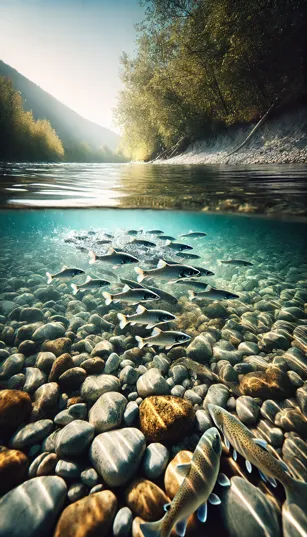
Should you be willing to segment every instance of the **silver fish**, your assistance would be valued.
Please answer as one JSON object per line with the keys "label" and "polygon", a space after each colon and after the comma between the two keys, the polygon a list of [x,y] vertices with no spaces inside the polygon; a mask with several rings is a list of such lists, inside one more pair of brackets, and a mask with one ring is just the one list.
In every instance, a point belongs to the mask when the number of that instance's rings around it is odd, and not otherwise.
{"label": "silver fish", "polygon": [[109,244],[113,241],[110,239],[100,239],[102,240],[98,240],[94,243],[97,245],[100,245]]}
{"label": "silver fish", "polygon": [[133,236],[134,236],[141,232],[142,231],[136,231],[138,230],[130,229],[132,230],[128,230],[127,233],[128,235]]}
{"label": "silver fish", "polygon": [[151,286],[146,285],[146,288],[156,293],[160,298],[162,300],[171,304],[175,304],[174,305],[178,303],[178,299],[173,295],[159,288],[158,288]]}
{"label": "silver fish", "polygon": [[193,254],[182,252],[183,253],[179,252],[175,254],[177,256],[186,259],[199,259],[202,257],[196,254]]}
{"label": "silver fish", "polygon": [[96,289],[98,289],[110,285],[110,282],[106,280],[100,279],[94,279],[89,276],[88,275],[84,283],[79,285],[73,284],[71,284],[74,296],[76,294],[81,290]]}
{"label": "silver fish", "polygon": [[164,260],[159,260],[158,264],[156,269],[148,270],[144,270],[139,267],[136,267],[135,270],[138,275],[137,279],[140,283],[145,277],[152,277],[164,280],[169,280],[173,278],[177,279],[182,278],[194,276],[199,274],[199,271],[187,265],[175,264],[167,264]]}
{"label": "silver fish", "polygon": [[75,268],[70,268],[65,265],[64,265],[61,270],[61,271],[53,275],[48,272],[46,272],[47,279],[47,283],[49,284],[55,279],[70,279],[74,277],[85,273],[85,271],[81,269]]}
{"label": "silver fish", "polygon": [[209,404],[208,409],[215,424],[224,434],[224,442],[229,448],[231,444],[234,449],[233,457],[236,458],[236,452],[240,453],[246,459],[246,468],[250,473],[252,469],[252,464],[258,468],[261,478],[276,488],[276,479],[283,485],[286,495],[286,500],[283,506],[283,534],[288,537],[302,537],[307,535],[307,484],[295,479],[289,474],[289,470],[287,466],[283,461],[276,458],[269,452],[267,442],[261,438],[256,438],[244,424],[237,418],[224,409],[216,405]]}
{"label": "silver fish", "polygon": [[188,250],[192,250],[193,248],[194,247],[181,243],[174,242],[168,241],[166,241],[165,244],[167,247],[173,250],[181,252],[181,251]]}
{"label": "silver fish", "polygon": [[174,286],[176,284],[188,286],[196,288],[194,289],[206,290],[210,285],[205,282],[201,281],[198,279],[189,279],[185,278],[185,279],[178,280],[174,282]]}
{"label": "silver fish", "polygon": [[[216,504],[222,503],[217,495],[212,493],[214,487],[218,478],[222,448],[221,439],[217,429],[213,427],[204,432],[197,445],[190,463],[186,464],[181,464],[177,466],[177,472],[184,478],[178,490],[171,503],[165,505],[166,512],[163,518],[156,522],[146,523],[139,525],[145,537],[169,537],[174,526],[176,526],[176,533],[180,536],[184,536],[188,519],[196,510],[198,518],[201,522],[205,522],[207,518],[207,501]],[[229,485],[229,480],[223,475],[224,484]]]}
{"label": "silver fish", "polygon": [[253,266],[253,263],[252,263],[248,261],[237,259],[230,259],[228,260],[220,260],[220,263],[223,264],[229,265],[244,266]]}
{"label": "silver fish", "polygon": [[98,261],[110,264],[112,264],[113,268],[117,268],[121,266],[133,263],[140,262],[137,258],[130,254],[124,252],[116,251],[112,247],[107,254],[103,255],[96,255],[91,249],[89,252],[90,259],[89,263],[92,264]]}
{"label": "silver fish", "polygon": [[140,288],[131,289],[128,285],[125,285],[122,292],[115,294],[111,294],[107,292],[103,292],[103,297],[104,295],[106,305],[113,303],[122,302],[126,302],[132,304],[137,304],[140,302],[158,300],[161,298],[158,295],[148,289]]}
{"label": "silver fish", "polygon": [[203,238],[207,236],[207,233],[201,232],[194,232],[191,230],[186,234],[179,235],[181,236],[179,237],[186,238],[192,238],[194,239]]}
{"label": "silver fish", "polygon": [[198,277],[205,276],[211,276],[215,273],[205,268],[197,266],[193,267],[198,270],[200,274],[199,273]]}
{"label": "silver fish", "polygon": [[143,338],[139,336],[134,336],[138,342],[138,346],[141,350],[145,346],[151,347],[152,346],[158,346],[167,350],[171,348],[176,345],[181,345],[190,341],[191,338],[192,337],[182,332],[176,331],[163,331],[156,327],[152,331],[151,337]]}
{"label": "silver fish", "polygon": [[122,313],[118,313],[117,316],[120,322],[120,328],[123,329],[127,324],[136,325],[146,325],[147,329],[153,328],[156,324],[160,324],[172,321],[176,318],[174,315],[166,311],[160,310],[147,310],[143,305],[139,304],[136,311],[136,314],[126,316]]}
{"label": "silver fish", "polygon": [[165,233],[161,230],[155,229],[151,230],[150,230],[145,233],[156,235],[159,235]]}
{"label": "silver fish", "polygon": [[165,235],[161,236],[161,234],[158,238],[160,239],[158,240],[167,241],[172,241],[176,240],[175,237],[169,235]]}
{"label": "silver fish", "polygon": [[207,289],[205,291],[201,292],[195,292],[191,290],[188,290],[189,298],[191,301],[196,298],[199,298],[218,301],[234,299],[239,298],[239,296],[228,291],[224,290],[220,290],[208,285]]}
{"label": "silver fish", "polygon": [[[126,285],[127,285],[132,289],[139,288],[137,289],[144,288],[144,286],[139,283],[133,280],[128,279],[124,278],[120,278],[120,282],[121,282]],[[147,286],[146,288],[148,288]]]}
{"label": "silver fish", "polygon": [[130,244],[133,244],[148,247],[156,247],[156,244],[154,242],[147,240],[143,239],[139,239],[135,238],[130,241]]}

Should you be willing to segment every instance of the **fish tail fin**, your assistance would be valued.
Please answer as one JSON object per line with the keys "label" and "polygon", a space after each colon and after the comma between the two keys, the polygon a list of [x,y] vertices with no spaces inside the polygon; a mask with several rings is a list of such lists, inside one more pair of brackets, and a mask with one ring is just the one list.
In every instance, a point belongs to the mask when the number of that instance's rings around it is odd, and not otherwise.
{"label": "fish tail fin", "polygon": [[195,296],[195,292],[191,290],[188,290],[188,293],[190,301],[194,300]]}
{"label": "fish tail fin", "polygon": [[138,282],[141,283],[145,277],[145,275],[144,270],[139,267],[135,267],[135,272],[138,274],[137,279]]}
{"label": "fish tail fin", "polygon": [[125,315],[121,313],[118,313],[117,316],[119,321],[120,321],[119,325],[122,330],[128,323],[127,319]]}
{"label": "fish tail fin", "polygon": [[71,284],[73,295],[76,295],[78,291],[78,289],[77,285],[73,283],[74,284]]}
{"label": "fish tail fin", "polygon": [[138,348],[141,349],[145,346],[145,342],[143,338],[140,336],[135,336],[136,341],[137,339],[138,344]]}
{"label": "fish tail fin", "polygon": [[89,258],[90,256],[89,264],[94,264],[96,261],[96,254],[91,250],[89,250]]}
{"label": "fish tail fin", "polygon": [[164,516],[163,518],[155,522],[151,522],[140,524],[140,528],[144,536],[145,537],[162,537],[162,523]]}
{"label": "fish tail fin", "polygon": [[47,283],[48,285],[52,282],[53,278],[53,276],[48,272],[46,272],[47,279]]}
{"label": "fish tail fin", "polygon": [[112,295],[106,291],[102,293],[104,298],[105,298],[105,303],[106,305],[110,305],[111,304],[113,299],[112,300]]}

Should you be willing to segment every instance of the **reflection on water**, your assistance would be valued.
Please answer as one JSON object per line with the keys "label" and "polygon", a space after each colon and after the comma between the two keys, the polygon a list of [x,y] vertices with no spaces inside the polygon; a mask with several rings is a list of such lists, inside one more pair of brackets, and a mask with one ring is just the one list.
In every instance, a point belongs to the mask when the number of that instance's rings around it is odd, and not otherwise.
{"label": "reflection on water", "polygon": [[195,209],[194,210],[251,213],[306,215],[307,211],[307,165],[224,166],[212,165],[170,165],[136,164],[24,164],[0,165],[1,202],[3,206],[74,207],[84,206],[107,207]]}

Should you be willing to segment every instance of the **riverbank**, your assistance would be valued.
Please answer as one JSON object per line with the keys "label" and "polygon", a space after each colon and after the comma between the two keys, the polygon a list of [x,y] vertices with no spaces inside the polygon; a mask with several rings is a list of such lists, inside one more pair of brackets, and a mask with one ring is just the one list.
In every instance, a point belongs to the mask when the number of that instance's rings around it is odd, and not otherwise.
{"label": "riverbank", "polygon": [[193,164],[292,164],[307,163],[307,108],[302,108],[293,112],[288,112],[277,118],[269,120],[263,125],[258,130],[242,149],[230,155],[246,138],[254,127],[254,125],[238,128],[229,133],[207,140],[201,140],[193,143],[182,153],[171,158],[163,160],[157,160],[158,163]]}

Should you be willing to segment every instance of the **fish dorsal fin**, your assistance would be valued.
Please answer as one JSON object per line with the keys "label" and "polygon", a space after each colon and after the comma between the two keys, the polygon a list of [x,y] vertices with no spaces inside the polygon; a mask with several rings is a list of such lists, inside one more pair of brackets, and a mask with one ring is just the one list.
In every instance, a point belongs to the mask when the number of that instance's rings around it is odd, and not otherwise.
{"label": "fish dorsal fin", "polygon": [[87,283],[91,281],[92,280],[91,276],[88,275],[86,278],[85,283]]}
{"label": "fish dorsal fin", "polygon": [[131,288],[130,289],[129,285],[125,284],[123,288],[122,292],[128,292]]}
{"label": "fish dorsal fin", "polygon": [[157,265],[157,268],[163,268],[168,264],[162,259],[160,259]]}
{"label": "fish dorsal fin", "polygon": [[162,330],[156,327],[153,329],[153,330],[151,335],[154,336],[158,336],[162,331]]}
{"label": "fish dorsal fin", "polygon": [[189,233],[193,233],[193,229],[192,231],[190,228]]}
{"label": "fish dorsal fin", "polygon": [[253,439],[254,443],[263,448],[267,450],[268,443],[267,445],[267,443],[264,439],[260,438],[255,438]]}
{"label": "fish dorsal fin", "polygon": [[146,310],[146,309],[143,305],[139,304],[136,310],[137,315],[138,314],[141,314],[145,312]]}
{"label": "fish dorsal fin", "polygon": [[190,469],[191,465],[190,463],[182,463],[184,464],[179,464],[176,466],[176,470],[182,477],[186,477]]}
{"label": "fish dorsal fin", "polygon": [[112,247],[110,247],[108,251],[108,255],[111,255],[115,253],[115,249]]}
{"label": "fish dorsal fin", "polygon": [[63,271],[69,268],[67,265],[63,265],[61,269]]}

